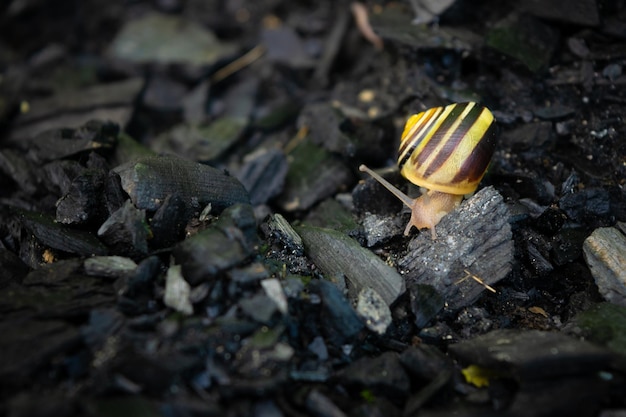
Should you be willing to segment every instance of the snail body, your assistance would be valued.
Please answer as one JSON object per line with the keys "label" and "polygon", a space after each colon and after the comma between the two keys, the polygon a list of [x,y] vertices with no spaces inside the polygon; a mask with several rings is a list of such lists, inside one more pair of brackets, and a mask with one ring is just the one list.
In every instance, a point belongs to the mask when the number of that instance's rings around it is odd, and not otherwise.
{"label": "snail body", "polygon": [[398,164],[401,174],[411,182],[429,190],[416,199],[411,199],[379,175],[362,164],[359,169],[371,175],[412,210],[411,219],[404,232],[407,236],[412,227],[430,229],[434,240],[436,236],[435,227],[444,216],[460,204],[464,195],[473,193],[477,188],[488,167],[495,149],[495,119],[492,113],[485,107],[473,102],[468,102],[433,108],[412,116],[407,121],[402,136],[398,155]]}

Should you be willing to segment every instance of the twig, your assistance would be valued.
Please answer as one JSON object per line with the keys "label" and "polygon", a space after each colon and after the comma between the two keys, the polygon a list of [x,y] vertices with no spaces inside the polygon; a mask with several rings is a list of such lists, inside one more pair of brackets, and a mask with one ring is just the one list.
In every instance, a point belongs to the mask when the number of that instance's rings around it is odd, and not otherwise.
{"label": "twig", "polygon": [[298,131],[293,139],[288,142],[285,146],[284,151],[285,154],[289,154],[307,137],[309,130],[308,126],[302,126]]}
{"label": "twig", "polygon": [[467,274],[459,280],[454,283],[457,285],[469,278],[471,278],[478,283],[488,290],[496,294],[496,290],[492,287],[487,284],[480,278],[475,275],[470,273],[467,269],[463,271]]}
{"label": "twig", "polygon": [[262,45],[258,45],[253,48],[242,56],[223,67],[212,75],[211,80],[213,82],[218,82],[226,78],[236,72],[251,64],[262,56],[265,52],[265,47]]}
{"label": "twig", "polygon": [[351,10],[355,20],[357,27],[361,33],[363,37],[369,41],[377,50],[382,50],[384,46],[383,40],[375,33],[370,24],[369,19],[369,14],[367,9],[362,3],[358,2],[351,2]]}

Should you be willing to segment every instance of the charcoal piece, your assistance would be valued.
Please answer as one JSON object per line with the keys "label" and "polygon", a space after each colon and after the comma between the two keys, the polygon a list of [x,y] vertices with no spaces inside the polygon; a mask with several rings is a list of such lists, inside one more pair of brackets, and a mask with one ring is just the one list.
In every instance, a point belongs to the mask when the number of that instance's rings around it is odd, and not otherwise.
{"label": "charcoal piece", "polygon": [[17,310],[34,312],[36,316],[47,317],[55,317],[72,319],[87,314],[91,309],[106,305],[112,305],[115,299],[114,289],[109,284],[102,281],[102,279],[86,276],[83,269],[83,261],[78,258],[74,258],[43,265],[29,273],[23,280],[24,286],[13,286],[11,290],[11,297],[0,298],[0,311],[8,311]]}
{"label": "charcoal piece", "polygon": [[77,415],[79,408],[77,400],[68,398],[67,396],[57,392],[48,392],[44,393],[32,391],[28,392],[23,390],[20,394],[14,396],[6,401],[4,410],[10,415],[18,417],[33,416],[44,417]]}
{"label": "charcoal piece", "polygon": [[23,384],[32,383],[31,377],[35,372],[48,364],[54,356],[66,353],[78,346],[80,342],[80,335],[78,330],[73,326],[62,321],[50,320],[23,320],[13,319],[0,322],[0,352],[0,383],[4,386],[10,386],[17,387]]}
{"label": "charcoal piece", "polygon": [[285,250],[297,256],[302,256],[304,253],[304,246],[301,238],[284,217],[281,214],[277,213],[270,216],[261,228],[266,238],[270,238],[284,247]]}
{"label": "charcoal piece", "polygon": [[443,297],[451,311],[473,303],[487,287],[485,285],[492,285],[505,277],[512,268],[514,246],[507,207],[504,203],[501,195],[491,186],[481,190],[443,218],[437,226],[437,239],[433,241],[430,233],[421,233],[409,242],[408,253],[398,261],[398,265],[408,283],[414,282],[433,286]]}
{"label": "charcoal piece", "polygon": [[[468,30],[464,30],[459,27],[442,27],[435,30],[429,25],[415,23],[427,23],[438,18],[437,14],[443,11],[453,3],[449,0],[441,1],[420,1],[411,3],[413,13],[398,13],[388,8],[379,13],[373,14],[369,17],[372,28],[378,35],[387,41],[397,42],[419,50],[429,50],[442,48],[468,52],[479,47],[482,39],[473,32]],[[439,93],[443,98],[449,96],[445,93]],[[410,91],[408,87],[402,86]]]}
{"label": "charcoal piece", "polygon": [[184,201],[176,194],[167,196],[152,218],[150,223],[150,227],[152,231],[153,237],[150,243],[153,248],[165,248],[173,245],[182,239],[184,232],[185,226],[189,219],[191,214],[186,209]]}
{"label": "charcoal piece", "polygon": [[556,234],[560,230],[563,225],[565,221],[565,217],[562,211],[556,208],[548,207],[535,221],[536,228],[543,233],[551,236]]}
{"label": "charcoal piece", "polygon": [[119,125],[109,122],[104,122],[96,120],[92,120],[80,127],[75,129],[64,128],[47,131],[38,135],[29,142],[29,156],[34,160],[40,162],[45,162],[68,157],[83,152],[87,152],[95,150],[101,151],[105,149],[110,149],[114,146],[119,129]]}
{"label": "charcoal piece", "polygon": [[142,293],[151,296],[152,294],[152,286],[162,265],[160,259],[156,256],[149,256],[141,261],[137,266],[134,274],[128,278],[126,283],[127,285],[124,295],[130,297],[135,297]]}
{"label": "charcoal piece", "polygon": [[[403,204],[396,198],[389,198],[389,191],[385,188],[377,181],[372,178],[367,178],[355,186],[352,194],[354,206],[357,213],[361,214],[370,213],[376,215],[385,216],[389,217],[394,214],[399,212],[403,208]],[[393,178],[385,176],[388,181],[392,182],[396,186],[400,184],[400,176],[397,172]]]}
{"label": "charcoal piece", "polygon": [[94,256],[85,260],[83,264],[84,270],[87,275],[112,279],[117,279],[131,276],[136,272],[137,264],[132,259],[121,256]]}
{"label": "charcoal piece", "polygon": [[89,315],[89,321],[87,325],[81,327],[80,331],[83,339],[87,345],[94,353],[103,347],[107,339],[117,333],[123,325],[124,321],[124,317],[117,309],[111,308],[93,309]]}
{"label": "charcoal piece", "polygon": [[243,133],[248,123],[247,117],[227,116],[218,118],[207,125],[192,125],[184,124],[178,125],[159,136],[151,145],[151,149],[158,153],[173,153],[186,159],[209,162],[218,160],[229,149],[235,145]]}
{"label": "charcoal piece", "polygon": [[264,45],[267,45],[267,58],[273,62],[282,64],[289,68],[298,69],[310,69],[315,65],[315,61],[308,52],[304,40],[294,28],[286,27],[265,28],[261,32],[261,38]]}
{"label": "charcoal piece", "polygon": [[101,201],[104,179],[104,172],[89,169],[74,179],[71,184],[67,193],[57,201],[56,216],[56,221],[63,224],[72,224],[77,225],[90,223],[100,220],[106,213],[102,213],[102,201]]}
{"label": "charcoal piece", "polygon": [[111,166],[115,167],[147,157],[151,157],[156,155],[156,153],[124,132],[122,132],[118,135],[118,139],[113,155],[109,158]]}
{"label": "charcoal piece", "polygon": [[256,284],[262,280],[269,277],[269,273],[265,267],[260,263],[253,263],[241,268],[234,268],[228,271],[228,275],[232,281],[240,285],[252,284]]}
{"label": "charcoal piece", "polygon": [[333,195],[353,182],[354,176],[351,170],[339,159],[327,151],[308,141],[304,141],[290,155],[290,163],[284,189],[278,199],[278,203],[284,211],[294,211],[307,210],[320,201]]}
{"label": "charcoal piece", "polygon": [[174,80],[161,75],[156,75],[148,81],[142,96],[143,105],[148,109],[159,113],[159,120],[169,116],[179,116],[182,111],[182,101],[187,89],[183,84]]}
{"label": "charcoal piece", "polygon": [[[29,111],[21,113],[9,135],[9,140],[20,146],[25,145],[29,148],[37,148],[35,154],[49,160],[59,158],[75,154],[73,152],[65,154],[72,149],[82,150],[97,149],[99,140],[93,143],[86,140],[84,149],[76,143],[63,141],[58,142],[45,140],[45,144],[37,145],[39,133],[44,139],[52,132],[72,132],[67,127],[85,126],[94,123],[93,120],[110,120],[124,127],[129,120],[134,110],[134,101],[144,85],[144,78],[138,77],[125,80],[97,85],[87,88],[72,90],[66,89],[53,96],[29,101]],[[117,125],[111,122],[94,122],[104,125],[114,127],[118,130]],[[113,137],[117,135],[112,128],[107,134],[111,133]],[[53,151],[49,156],[45,156],[45,150]],[[54,149],[55,143],[61,146]]]}
{"label": "charcoal piece", "polygon": [[626,236],[616,228],[611,228],[598,228],[585,240],[583,246],[584,258],[593,276],[599,291],[607,301],[626,307]]}
{"label": "charcoal piece", "polygon": [[362,358],[353,362],[340,372],[339,377],[344,384],[353,389],[360,390],[364,389],[371,390],[376,396],[380,395],[392,400],[403,400],[409,392],[410,386],[410,382],[409,377],[401,363],[398,354],[394,352],[389,351],[383,353],[376,357],[372,358]]}
{"label": "charcoal piece", "polygon": [[409,374],[418,381],[426,383],[420,390],[411,390],[411,394],[406,402],[404,410],[404,415],[412,415],[418,410],[450,381],[454,372],[454,366],[451,360],[445,356],[437,349],[425,344],[415,346],[411,346],[400,354],[400,361]]}
{"label": "charcoal piece", "polygon": [[329,279],[344,275],[350,284],[349,290],[351,298],[355,299],[361,289],[369,287],[375,290],[385,301],[388,305],[392,304],[405,289],[404,278],[370,251],[360,246],[355,240],[344,234],[333,230],[304,226],[296,228],[303,241],[307,255],[324,274]]}
{"label": "charcoal piece", "polygon": [[183,115],[184,121],[189,124],[197,125],[203,122],[206,116],[205,111],[205,105],[211,91],[211,82],[208,80],[204,80],[188,91],[182,99]]}
{"label": "charcoal piece", "polygon": [[550,332],[535,330],[521,330],[499,329],[472,339],[449,345],[449,351],[453,357],[465,364],[472,364],[492,370],[517,379],[526,381],[575,375],[592,374],[606,368],[612,360],[612,355],[610,351],[586,341],[577,339],[558,332]]}
{"label": "charcoal piece", "polygon": [[[150,396],[163,395],[183,373],[189,373],[202,366],[201,358],[197,355],[185,355],[176,351],[168,351],[162,350],[155,354],[149,354],[135,350],[126,346],[121,346],[108,364],[103,368],[108,374],[102,378],[109,378],[106,382],[124,390],[134,391],[138,390]],[[122,381],[128,381],[133,383],[125,386]]]}
{"label": "charcoal piece", "polygon": [[278,311],[277,306],[266,294],[255,294],[254,296],[241,299],[238,304],[242,311],[250,318],[260,323],[269,324],[274,314]]}
{"label": "charcoal piece", "polygon": [[263,149],[245,157],[243,165],[239,171],[237,176],[250,195],[250,201],[252,205],[257,205],[266,203],[282,191],[288,169],[288,165],[287,160],[282,150],[278,149]]}
{"label": "charcoal piece", "polygon": [[358,144],[359,143],[342,131],[341,126],[344,121],[341,113],[328,102],[314,102],[305,106],[300,113],[297,123],[298,128],[307,127],[309,131],[309,137],[311,141],[329,151],[340,154],[347,157],[354,157]]}
{"label": "charcoal piece", "polygon": [[37,269],[30,271],[24,279],[23,284],[28,286],[35,285],[43,285],[49,287],[57,286],[75,278],[76,274],[81,273],[83,269],[82,261],[79,258],[60,260],[50,264],[46,264]]}
{"label": "charcoal piece", "polygon": [[104,206],[108,215],[109,216],[122,207],[127,199],[127,195],[122,188],[119,175],[112,171],[110,171],[104,180],[103,189],[103,194]]}
{"label": "charcoal piece", "polygon": [[364,233],[367,247],[371,247],[379,245],[388,241],[403,232],[405,225],[399,216],[395,216],[370,214],[366,214],[363,218],[362,223]]}
{"label": "charcoal piece", "polygon": [[16,312],[25,313],[46,319],[55,318],[70,320],[80,320],[94,308],[113,305],[115,301],[115,294],[110,285],[104,287],[101,280],[76,274],[67,276],[59,275],[55,277],[56,284],[52,287],[41,285],[11,287],[11,297],[0,297],[0,311],[4,313],[9,312]]}
{"label": "charcoal piece", "polygon": [[550,262],[544,257],[536,246],[528,242],[526,246],[527,252],[527,261],[531,269],[536,276],[545,276],[554,270],[554,268]]}
{"label": "charcoal piece", "polygon": [[132,257],[141,257],[148,252],[148,245],[147,240],[150,235],[150,231],[146,223],[144,210],[137,209],[128,199],[124,206],[112,214],[101,226],[98,230],[97,234],[112,250],[115,253]]}
{"label": "charcoal piece", "polygon": [[109,171],[110,167],[105,157],[93,151],[89,153],[89,154],[87,159],[85,163],[86,168],[92,170],[99,171],[103,173],[107,173]]}
{"label": "charcoal piece", "polygon": [[364,328],[364,324],[357,314],[335,284],[325,280],[314,280],[309,285],[310,290],[320,296],[322,303],[322,309],[321,314],[322,322],[325,323],[323,330],[327,335],[327,342],[335,346],[339,346],[348,343],[353,342],[358,335]]}
{"label": "charcoal piece", "polygon": [[487,35],[486,40],[487,46],[518,60],[533,72],[537,72],[547,67],[558,44],[559,33],[551,26],[529,15],[513,12],[494,25]]}
{"label": "charcoal piece", "polygon": [[[200,68],[210,68],[221,60],[233,54],[236,49],[235,44],[223,42],[210,30],[198,22],[190,21],[183,16],[161,13],[155,10],[146,13],[134,19],[127,21],[119,30],[108,46],[106,53],[107,59],[135,65],[139,67],[150,64],[164,67],[175,66],[188,78],[197,71],[196,77],[200,78]],[[222,20],[221,15],[216,15],[217,20]]]}
{"label": "charcoal piece", "polygon": [[54,249],[83,256],[100,255],[107,255],[107,248],[91,233],[86,231],[71,229],[61,224],[55,222],[53,218],[42,213],[37,213],[20,210],[17,210],[19,218],[26,229],[40,242],[44,245]]}
{"label": "charcoal piece", "polygon": [[353,213],[352,200],[352,196],[343,193],[335,198],[327,198],[309,211],[303,223],[313,226],[331,229],[353,236],[360,230],[360,226]]}
{"label": "charcoal piece", "polygon": [[561,266],[574,261],[581,257],[583,253],[583,241],[588,237],[588,232],[585,228],[572,225],[570,226],[566,225],[553,238],[551,254],[555,264]]}
{"label": "charcoal piece", "polygon": [[252,379],[283,372],[278,365],[289,361],[294,356],[294,350],[290,345],[278,340],[286,328],[280,325],[275,327],[261,327],[252,335],[243,342],[240,349],[237,351],[233,366],[239,375]]}
{"label": "charcoal piece", "polygon": [[0,247],[0,290],[8,285],[12,283],[21,283],[29,270],[28,266],[15,254],[8,250]]}
{"label": "charcoal piece", "polygon": [[567,7],[559,0],[524,0],[515,3],[515,5],[518,9],[541,18],[549,20],[555,20],[576,25],[596,26],[600,23],[600,19],[597,2],[596,0],[579,0],[569,3]]}
{"label": "charcoal piece", "polygon": [[69,160],[55,160],[44,165],[43,168],[45,183],[50,192],[60,195],[64,195],[68,193],[73,180],[80,175],[84,173],[87,169],[77,161]]}
{"label": "charcoal piece", "polygon": [[424,328],[445,306],[445,299],[439,294],[435,288],[429,285],[419,284],[415,282],[408,282],[407,287],[409,292],[411,309],[415,317],[414,321],[417,328],[420,329]]}
{"label": "charcoal piece", "polygon": [[219,228],[227,235],[231,234],[236,235],[242,234],[245,240],[241,242],[247,244],[252,251],[252,247],[258,243],[257,226],[256,218],[252,206],[248,204],[233,204],[233,205],[225,209],[215,223],[215,227]]}
{"label": "charcoal piece", "polygon": [[216,228],[211,228],[200,232],[176,245],[173,250],[173,255],[176,263],[182,266],[182,274],[191,285],[196,285],[202,282],[213,280],[217,274],[239,264],[253,254],[240,229],[231,228],[228,234]]}
{"label": "charcoal piece", "polygon": [[301,103],[297,97],[282,97],[268,102],[258,111],[254,112],[251,128],[267,133],[276,131],[295,121],[301,110]]}
{"label": "charcoal piece", "polygon": [[569,376],[525,383],[521,385],[513,397],[506,411],[507,415],[523,417],[533,417],[539,414],[547,416],[564,416],[591,417],[607,414],[607,412],[600,412],[604,408],[601,404],[606,404],[610,399],[611,390],[623,391],[623,387],[617,387],[609,381],[597,375],[585,375],[581,376]]}
{"label": "charcoal piece", "polygon": [[411,376],[427,381],[435,378],[442,372],[446,370],[452,370],[454,366],[452,360],[446,356],[438,349],[430,345],[420,344],[420,345],[408,347],[400,356],[400,360],[402,364]]}
{"label": "charcoal piece", "polygon": [[22,154],[10,149],[4,149],[0,151],[0,172],[13,180],[20,190],[28,194],[34,194],[38,189],[38,185],[41,181],[41,179],[37,177],[33,164],[22,156]]}
{"label": "charcoal piece", "polygon": [[584,337],[588,341],[604,346],[623,357],[626,357],[626,338],[623,329],[626,328],[626,307],[608,302],[601,302],[594,305],[590,308],[576,315],[565,327],[568,331]]}
{"label": "charcoal piece", "polygon": [[555,199],[553,186],[543,178],[533,178],[528,176],[514,174],[516,175],[503,175],[497,176],[499,182],[512,184],[513,191],[521,198],[531,199],[534,204],[545,205],[551,205]]}
{"label": "charcoal piece", "polygon": [[249,198],[247,192],[238,180],[215,168],[170,155],[145,157],[114,168],[114,172],[120,175],[122,186],[138,208],[156,212],[168,195],[177,194],[181,197],[187,207],[199,210],[209,204],[217,214],[227,207],[236,203],[249,203]]}
{"label": "charcoal piece", "polygon": [[306,397],[304,405],[307,411],[310,415],[334,417],[347,417],[347,414],[344,413],[339,406],[334,403],[330,398],[322,393],[317,389],[312,389]]}
{"label": "charcoal piece", "polygon": [[603,220],[606,221],[611,213],[610,204],[610,198],[609,194],[606,190],[597,188],[588,188],[575,193],[569,193],[563,196],[559,201],[559,208],[565,212],[569,218],[577,222],[601,226]]}

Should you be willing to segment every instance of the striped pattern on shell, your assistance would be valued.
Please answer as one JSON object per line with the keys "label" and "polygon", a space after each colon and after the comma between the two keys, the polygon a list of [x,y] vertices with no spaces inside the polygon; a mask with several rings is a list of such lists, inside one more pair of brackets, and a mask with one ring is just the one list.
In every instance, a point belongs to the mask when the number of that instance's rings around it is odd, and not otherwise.
{"label": "striped pattern on shell", "polygon": [[492,113],[485,107],[473,102],[452,104],[445,107],[436,107],[410,117],[405,126],[400,145],[398,163],[402,175],[414,184],[433,190],[451,194],[462,195],[474,192],[485,173],[495,149],[496,135],[495,119]]}

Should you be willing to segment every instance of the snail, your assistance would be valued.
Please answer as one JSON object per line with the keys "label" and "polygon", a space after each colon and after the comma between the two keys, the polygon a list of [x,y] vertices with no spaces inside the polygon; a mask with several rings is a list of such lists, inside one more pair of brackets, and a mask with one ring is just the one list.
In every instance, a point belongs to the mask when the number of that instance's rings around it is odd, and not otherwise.
{"label": "snail", "polygon": [[411,182],[429,190],[416,199],[410,198],[379,175],[364,165],[359,166],[360,171],[366,172],[379,182],[412,210],[411,218],[403,234],[408,235],[413,225],[418,229],[427,228],[431,230],[433,241],[437,237],[435,227],[444,216],[458,206],[465,195],[473,193],[477,188],[487,169],[495,149],[495,119],[492,113],[485,107],[473,102],[468,102],[433,108],[412,116],[408,119],[403,132],[399,149],[398,164],[401,174]]}

